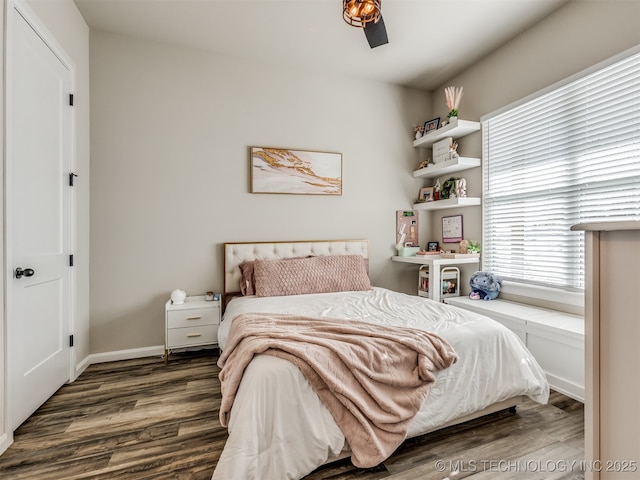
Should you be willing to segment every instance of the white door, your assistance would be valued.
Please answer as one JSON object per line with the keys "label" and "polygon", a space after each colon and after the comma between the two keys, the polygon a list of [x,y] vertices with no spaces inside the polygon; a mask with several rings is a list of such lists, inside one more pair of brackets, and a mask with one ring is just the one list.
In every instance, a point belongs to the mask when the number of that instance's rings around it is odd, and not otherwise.
{"label": "white door", "polygon": [[69,98],[72,86],[72,73],[13,5],[7,14],[11,16],[7,46],[7,88],[6,223],[7,257],[6,264],[9,384],[11,418],[14,430],[70,378],[71,349],[69,344],[70,324],[70,196],[69,177],[72,154],[72,119]]}

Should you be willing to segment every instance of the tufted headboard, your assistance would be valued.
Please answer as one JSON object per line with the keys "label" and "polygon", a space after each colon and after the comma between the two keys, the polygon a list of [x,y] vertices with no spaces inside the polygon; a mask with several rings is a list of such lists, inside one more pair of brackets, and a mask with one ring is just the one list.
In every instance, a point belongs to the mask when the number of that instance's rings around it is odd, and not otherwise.
{"label": "tufted headboard", "polygon": [[224,243],[224,296],[239,293],[241,276],[239,265],[244,262],[259,259],[279,259],[297,257],[339,255],[360,255],[368,259],[368,240],[322,240],[318,241],[296,241]]}

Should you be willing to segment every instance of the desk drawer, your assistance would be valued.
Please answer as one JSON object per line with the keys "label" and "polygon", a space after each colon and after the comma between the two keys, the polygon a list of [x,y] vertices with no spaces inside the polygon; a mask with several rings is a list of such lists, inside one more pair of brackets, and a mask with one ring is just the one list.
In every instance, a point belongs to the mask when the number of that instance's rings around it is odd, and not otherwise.
{"label": "desk drawer", "polygon": [[183,347],[195,345],[217,344],[217,335],[218,325],[205,325],[201,326],[169,329],[167,332],[167,347],[172,348]]}
{"label": "desk drawer", "polygon": [[200,308],[170,311],[167,314],[167,327],[168,329],[207,325],[215,325],[219,324],[219,307],[216,306],[212,308]]}

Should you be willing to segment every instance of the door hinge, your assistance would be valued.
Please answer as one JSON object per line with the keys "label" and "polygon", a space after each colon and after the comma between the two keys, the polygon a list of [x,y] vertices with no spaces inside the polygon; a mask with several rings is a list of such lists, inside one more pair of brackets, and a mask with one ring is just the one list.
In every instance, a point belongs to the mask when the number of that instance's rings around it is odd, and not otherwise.
{"label": "door hinge", "polygon": [[69,186],[74,186],[74,177],[78,177],[78,175],[74,173],[69,173]]}
{"label": "door hinge", "polygon": [[72,347],[74,346],[74,335],[70,335],[69,338],[69,346]]}
{"label": "door hinge", "polygon": [[72,254],[70,255],[69,256],[69,265],[70,267],[74,266],[74,255]]}
{"label": "door hinge", "polygon": [[74,96],[73,94],[69,94],[69,104],[70,106],[74,106]]}

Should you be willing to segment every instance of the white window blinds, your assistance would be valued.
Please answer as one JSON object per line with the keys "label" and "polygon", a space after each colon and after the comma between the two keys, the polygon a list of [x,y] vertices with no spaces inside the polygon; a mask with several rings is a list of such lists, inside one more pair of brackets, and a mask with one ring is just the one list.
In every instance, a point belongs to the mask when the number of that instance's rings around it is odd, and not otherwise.
{"label": "white window blinds", "polygon": [[506,279],[564,288],[584,288],[584,238],[582,232],[570,232],[571,225],[584,222],[627,220],[640,220],[640,53],[628,57],[482,121],[483,137],[483,203],[484,207],[483,248],[483,268],[498,273]]}

